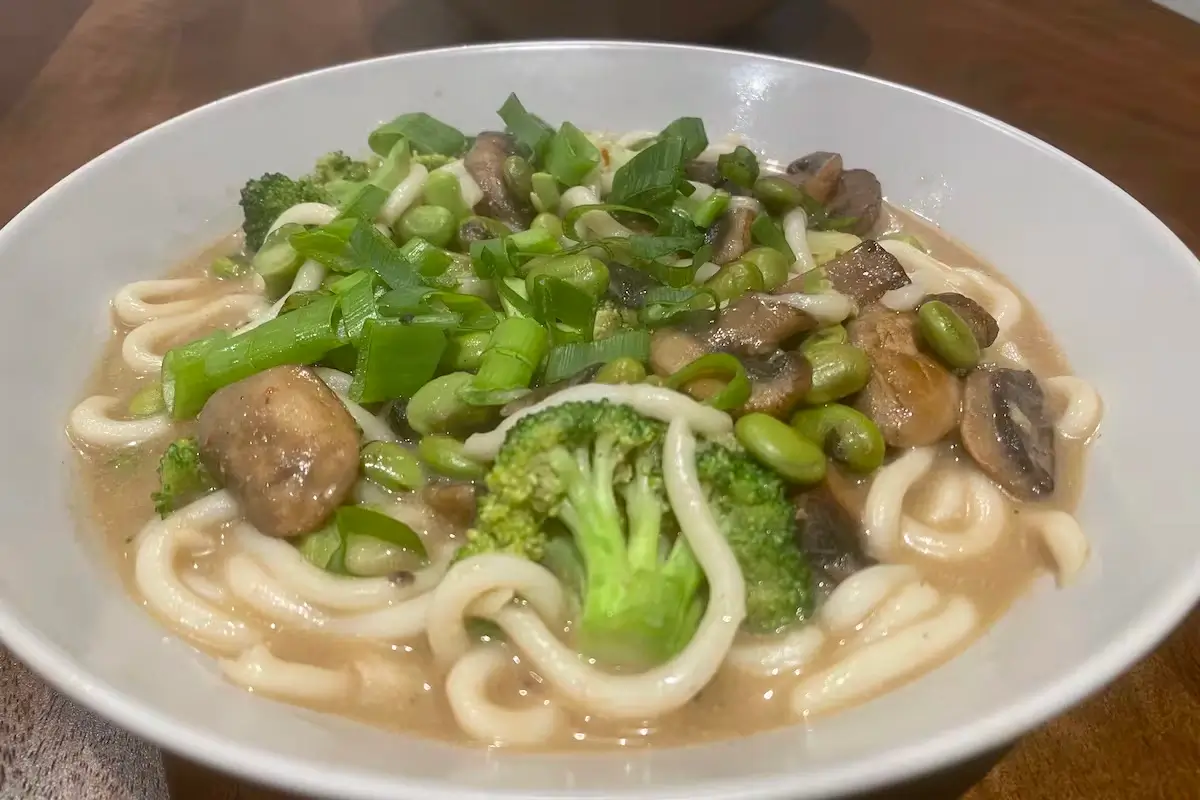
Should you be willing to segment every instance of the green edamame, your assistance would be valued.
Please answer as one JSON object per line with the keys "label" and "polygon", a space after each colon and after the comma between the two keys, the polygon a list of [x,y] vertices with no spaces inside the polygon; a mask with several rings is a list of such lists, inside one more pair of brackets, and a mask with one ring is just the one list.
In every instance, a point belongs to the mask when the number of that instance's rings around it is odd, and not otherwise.
{"label": "green edamame", "polygon": [[654,374],[648,374],[642,382],[647,385],[657,387],[665,386],[665,379],[661,376]]}
{"label": "green edamame", "polygon": [[242,260],[228,256],[222,256],[215,259],[209,266],[209,273],[219,280],[235,280],[240,279],[248,275],[252,269],[249,264]]}
{"label": "green edamame", "polygon": [[491,408],[484,406],[472,406],[459,399],[459,391],[473,382],[475,376],[467,372],[454,372],[433,379],[420,388],[408,401],[406,413],[408,422],[414,431],[423,435],[434,433],[442,434],[463,433],[482,426],[491,418]]}
{"label": "green edamame", "polygon": [[561,219],[557,215],[548,212],[539,213],[532,221],[529,230],[541,230],[557,238],[562,236],[564,231]]}
{"label": "green edamame", "polygon": [[466,455],[462,442],[447,435],[432,434],[423,437],[418,444],[418,451],[425,465],[434,471],[451,478],[470,480],[481,478],[485,475],[484,466]]}
{"label": "green edamame", "polygon": [[824,268],[818,267],[803,274],[802,279],[801,292],[808,294],[818,294],[830,291],[833,287],[832,282]]}
{"label": "green edamame", "polygon": [[620,357],[608,362],[601,367],[594,377],[594,383],[615,384],[633,384],[640,383],[647,377],[644,365],[636,359],[631,357]]}
{"label": "green edamame", "polygon": [[764,276],[755,264],[743,259],[739,259],[722,266],[719,271],[704,283],[704,287],[711,290],[722,302],[731,301],[750,292],[764,291],[765,285]]}
{"label": "green edamame", "polygon": [[498,220],[483,216],[471,215],[462,220],[457,229],[458,244],[461,250],[469,252],[472,242],[503,238],[513,233],[506,225]]}
{"label": "green edamame", "polygon": [[844,344],[849,342],[847,329],[841,324],[834,324],[814,331],[806,337],[800,347],[802,352],[806,352],[811,349],[826,344]]}
{"label": "green edamame", "polygon": [[455,216],[449,209],[434,205],[424,205],[411,208],[402,215],[395,225],[393,230],[400,242],[404,243],[418,237],[437,247],[446,247],[454,238],[456,231]]}
{"label": "green edamame", "polygon": [[962,317],[947,304],[939,300],[932,300],[922,304],[918,311],[918,330],[924,343],[945,363],[953,369],[968,370],[978,365],[981,355],[979,344],[971,328]]}
{"label": "green edamame", "polygon": [[478,370],[491,335],[490,331],[471,331],[454,336],[449,339],[439,365],[439,370],[446,372],[473,372]]}
{"label": "green edamame", "polygon": [[776,175],[759,178],[754,184],[753,189],[754,196],[763,203],[771,213],[782,213],[801,205],[805,198],[803,191],[797,186],[784,178]]}
{"label": "green edamame", "polygon": [[531,260],[529,269],[526,274],[527,286],[532,296],[534,282],[540,277],[545,276],[559,278],[597,299],[607,290],[609,283],[609,269],[600,259],[580,253]]}
{"label": "green edamame", "polygon": [[802,436],[818,445],[831,457],[857,472],[869,473],[881,466],[886,452],[886,444],[879,429],[870,418],[853,408],[842,404],[832,403],[817,408],[803,409],[793,416],[792,425]]}
{"label": "green edamame", "polygon": [[530,197],[536,210],[540,212],[552,212],[557,209],[561,198],[557,179],[553,175],[543,172],[536,172],[531,177],[532,193]]}
{"label": "green edamame", "polygon": [[456,219],[470,215],[471,209],[467,206],[463,196],[459,179],[454,173],[446,169],[437,169],[430,172],[423,189],[424,200],[427,204],[448,209]]}
{"label": "green edamame", "polygon": [[825,455],[817,445],[801,436],[796,430],[785,423],[766,414],[756,412],[741,417],[735,424],[735,434],[739,442],[759,461],[794,483],[805,485],[817,484],[824,478],[827,468]]}
{"label": "green edamame", "polygon": [[870,360],[865,351],[852,345],[835,343],[825,343],[803,350],[803,354],[812,367],[812,384],[803,401],[811,405],[822,405],[854,393],[865,387],[870,378],[871,370]]}
{"label": "green edamame", "polygon": [[130,418],[142,418],[152,416],[166,409],[161,382],[155,381],[141,388],[130,400],[127,408]]}
{"label": "green edamame", "polygon": [[767,247],[757,247],[750,250],[743,255],[741,260],[747,261],[758,269],[763,279],[764,290],[771,291],[784,284],[788,280],[789,265],[786,257],[780,251]]}
{"label": "green edamame", "polygon": [[528,162],[520,156],[514,155],[505,159],[502,166],[502,174],[505,185],[513,195],[521,201],[529,197],[533,191],[532,177],[535,172]]}
{"label": "green edamame", "polygon": [[363,473],[367,478],[389,490],[417,489],[424,485],[425,479],[420,460],[405,447],[394,442],[374,441],[365,445],[360,454],[360,462]]}

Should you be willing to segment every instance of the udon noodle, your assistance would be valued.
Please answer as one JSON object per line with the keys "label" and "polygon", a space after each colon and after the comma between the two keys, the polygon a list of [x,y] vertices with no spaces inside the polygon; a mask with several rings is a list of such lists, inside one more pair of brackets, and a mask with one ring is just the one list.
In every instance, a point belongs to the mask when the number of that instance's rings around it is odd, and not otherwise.
{"label": "udon noodle", "polygon": [[[264,396],[317,398],[295,406],[278,434],[224,445],[284,448],[310,416],[344,415],[355,440],[349,477],[318,497],[300,496],[264,512],[263,497],[345,455],[334,447],[304,449],[304,475],[272,477],[263,487],[235,470],[235,451],[212,450],[242,424],[238,415],[213,426],[214,407],[270,369],[246,369],[185,414],[186,372],[176,366],[196,340],[233,343],[274,331],[326,297],[351,292],[346,263],[299,252],[285,283],[262,269],[214,278],[207,267],[244,247],[237,236],[169,278],[130,282],[112,297],[116,331],[91,389],[67,420],[93,517],[112,543],[130,590],[162,623],[217,660],[228,681],[258,693],[402,730],[451,739],[524,747],[665,745],[744,734],[815,717],[871,698],[927,672],[970,645],[1044,569],[1065,586],[1085,569],[1090,546],[1074,514],[1086,445],[1095,437],[1103,409],[1096,389],[1070,373],[1033,307],[1002,277],[929,224],[876,201],[875,217],[853,234],[827,228],[854,169],[820,196],[827,163],[808,156],[789,165],[787,176],[820,202],[779,210],[779,198],[760,183],[740,192],[728,164],[746,148],[733,140],[699,147],[688,166],[693,221],[716,202],[706,254],[672,252],[640,266],[688,270],[717,302],[706,321],[657,327],[643,358],[661,379],[594,381],[598,361],[539,386],[528,374],[523,384],[462,427],[417,424],[420,391],[398,389],[382,400],[365,389],[363,342],[372,326],[342,311],[341,346],[359,348],[357,362],[320,355]],[[697,570],[692,628],[678,646],[643,664],[607,659],[588,648],[588,586],[548,555],[531,557],[515,539],[491,550],[482,546],[506,485],[525,476],[495,477],[542,419],[566,419],[572,408],[626,408],[654,432],[664,529],[657,558],[680,552]],[[459,203],[519,231],[541,229],[506,217],[513,179],[488,172],[495,134],[481,134],[467,150],[435,158],[416,145],[354,236],[413,241],[412,229]],[[597,163],[551,201],[534,191],[528,202],[568,224],[537,244],[551,254],[575,248],[619,271],[619,242],[652,238],[639,218],[610,203],[642,149],[674,140],[651,131],[618,136],[590,135]],[[728,511],[703,464],[715,449],[763,474],[795,530],[771,546],[796,547],[807,579],[783,624],[760,627],[762,579],[748,578],[744,531],[729,530]],[[886,375],[887,358],[912,358],[954,390],[933,409],[911,408],[894,422],[866,376],[849,391],[812,403],[797,395],[775,407],[771,387],[799,357],[813,364],[817,336],[868,353],[873,382]],[[887,457],[860,469],[837,441],[795,422],[808,447],[825,453],[815,480],[776,460],[785,442],[755,443],[742,423],[756,412],[789,421],[792,408],[821,409],[831,400],[876,426]],[[499,318],[530,302],[475,270],[456,293],[437,283],[446,306],[406,308],[395,327],[417,324],[422,313],[459,320],[483,307]],[[724,298],[730,264],[752,263],[746,249],[727,259],[730,231],[754,218],[776,226],[761,250],[777,247],[781,273]],[[332,181],[326,195],[288,205],[265,227],[260,253],[299,233],[337,231],[347,220]],[[981,344],[965,368],[929,338],[937,297]],[[163,452],[183,440],[200,443],[190,466],[210,481],[176,498]],[[865,298],[843,281],[847,263],[897,264],[895,281]],[[396,486],[369,453],[420,455],[417,482]],[[790,319],[792,333],[731,334],[732,318],[755,302],[754,319]],[[742,360],[736,374],[725,364],[682,380],[679,366],[710,354]],[[283,523],[336,493],[317,525],[283,532]],[[862,332],[872,319],[918,326],[924,349],[903,350],[912,329]],[[611,498],[613,518],[635,527],[631,483]],[[453,259],[481,258],[481,245],[424,244]],[[451,467],[439,467],[434,449],[452,434],[460,444]],[[951,423],[924,440],[912,422],[948,415]],[[345,508],[368,513],[372,533],[353,532]],[[575,500],[566,491],[539,512],[548,519]],[[733,405],[719,401],[740,378],[749,388]],[[588,523],[562,511],[563,538]],[[475,382],[486,369],[436,369]],[[368,165],[376,177],[388,169],[396,149]],[[977,442],[971,424],[997,431],[994,441]],[[609,481],[632,481],[626,467],[609,466]],[[599,557],[584,549],[582,569],[591,576]],[[511,173],[519,147],[499,159]],[[806,379],[814,392],[821,371],[813,365]]]}

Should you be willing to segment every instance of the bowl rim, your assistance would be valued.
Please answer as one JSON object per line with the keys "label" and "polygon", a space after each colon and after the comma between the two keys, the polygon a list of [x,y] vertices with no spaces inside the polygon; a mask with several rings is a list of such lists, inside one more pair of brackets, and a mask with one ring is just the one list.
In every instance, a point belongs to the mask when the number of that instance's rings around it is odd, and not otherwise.
{"label": "bowl rim", "polygon": [[[695,787],[637,788],[621,792],[633,800],[703,797],[707,800],[740,800],[748,795],[767,800],[787,800],[798,787],[835,794],[877,789],[957,764],[1014,740],[1101,690],[1155,648],[1177,627],[1200,599],[1200,563],[1198,559],[1173,587],[1097,653],[1045,687],[1010,706],[918,742],[902,745],[881,756],[828,771],[819,776],[799,772],[710,781],[698,791]],[[106,720],[150,742],[224,774],[294,792],[365,800],[394,796],[400,791],[429,800],[481,800],[505,796],[536,800],[605,796],[599,793],[562,791],[539,792],[457,787],[426,779],[323,769],[261,748],[238,746],[199,727],[178,720],[100,680],[19,617],[0,597],[0,641],[20,660],[59,691]],[[529,40],[429,48],[350,61],[268,82],[219,98],[161,122],[118,143],[65,176],[31,202],[0,229],[0,245],[30,216],[104,161],[115,158],[165,129],[199,120],[223,106],[260,90],[307,81],[314,76],[353,71],[370,65],[423,59],[433,55],[487,53],[518,54],[531,51],[630,50],[687,51],[734,57],[844,75],[932,101],[1066,162],[1106,185],[1135,214],[1141,214],[1200,275],[1200,261],[1174,231],[1126,191],[1078,159],[1009,124],[945,98],[895,82],[846,69],[793,58],[733,48],[653,41],[573,38]]]}

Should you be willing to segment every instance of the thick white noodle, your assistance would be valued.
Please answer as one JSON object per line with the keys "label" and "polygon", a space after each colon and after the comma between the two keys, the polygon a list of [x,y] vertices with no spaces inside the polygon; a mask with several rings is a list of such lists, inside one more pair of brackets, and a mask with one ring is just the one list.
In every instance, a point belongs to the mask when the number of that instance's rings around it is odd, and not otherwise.
{"label": "thick white noodle", "polygon": [[784,237],[795,256],[795,260],[789,271],[791,276],[795,276],[812,270],[816,265],[807,239],[808,219],[806,212],[798,207],[786,213],[782,219]]}
{"label": "thick white noodle", "polygon": [[969,285],[969,281],[949,266],[925,253],[907,242],[899,239],[880,239],[879,244],[899,261],[912,282],[923,287],[926,293],[958,292],[966,294],[965,290]]}
{"label": "thick white noodle", "polygon": [[152,521],[140,532],[137,542],[134,569],[135,582],[148,607],[170,624],[193,639],[222,652],[240,651],[258,641],[258,634],[244,623],[203,601],[187,588],[176,574],[175,563],[182,548],[201,548],[211,542],[201,531],[227,522],[237,517],[238,509],[229,492],[219,491],[193,503],[165,519]]}
{"label": "thick white noodle", "polygon": [[757,214],[763,210],[762,204],[755,198],[748,196],[733,196],[730,200],[728,210],[747,210]]}
{"label": "thick white noodle", "polygon": [[645,130],[633,130],[617,136],[616,143],[621,147],[627,149],[640,142],[647,140],[656,138],[660,132]]}
{"label": "thick white noodle", "polygon": [[389,226],[398,219],[411,207],[421,199],[424,187],[429,175],[427,168],[421,164],[414,163],[405,177],[389,195],[380,212],[379,219]]}
{"label": "thick white noodle", "polygon": [[561,642],[530,607],[507,605],[491,617],[505,632],[512,644],[564,701],[586,712],[612,719],[645,719],[668,713],[687,703],[710,681],[727,657],[745,613],[745,588],[741,571],[709,508],[695,469],[695,439],[685,419],[676,418],[669,424],[664,444],[663,465],[665,489],[681,530],[709,583],[709,602],[696,633],[682,651],[667,663],[637,675],[617,675],[602,671],[581,660],[576,652]]}
{"label": "thick white noodle", "polygon": [[426,630],[427,619],[432,600],[432,592],[422,594],[381,609],[328,619],[323,626],[323,631],[337,636],[394,641],[399,641],[416,637]]}
{"label": "thick white noodle", "polygon": [[351,375],[328,367],[316,367],[315,372],[328,387],[335,392],[341,395],[346,395],[349,393],[353,379]]}
{"label": "thick white noodle", "polygon": [[[591,238],[628,237],[632,235],[632,230],[615,220],[609,213],[602,211],[591,211],[583,214],[575,226],[574,232],[578,240],[585,241]],[[586,185],[568,188],[562,195],[560,201],[560,216],[564,217],[576,207],[597,204],[601,202],[598,194]]]}
{"label": "thick white noodle", "polygon": [[458,660],[451,669],[446,680],[446,693],[452,713],[461,729],[474,739],[482,742],[510,745],[533,745],[542,743],[551,738],[564,722],[563,716],[549,700],[543,700],[526,708],[516,709],[504,708],[489,699],[488,686],[511,661],[500,647],[482,645],[476,647]]}
{"label": "thick white noodle", "polygon": [[[694,274],[693,281],[697,285],[703,283],[717,274],[721,266],[711,261],[706,261],[697,268]],[[684,264],[679,264],[679,266],[684,266]]]}
{"label": "thick white noodle", "polygon": [[314,291],[319,288],[326,274],[325,268],[316,261],[308,260],[303,263],[299,269],[290,289],[273,304],[253,314],[251,320],[235,331],[235,335],[239,335],[255,328],[264,323],[277,317],[288,297],[298,292],[307,291]]}
{"label": "thick white noodle", "polygon": [[236,553],[225,560],[224,573],[226,584],[237,599],[268,619],[307,629],[319,628],[326,623],[326,615],[314,608],[268,573],[253,559],[245,553]]}
{"label": "thick white noodle", "polygon": [[736,643],[727,656],[726,663],[741,672],[757,677],[772,677],[805,669],[823,649],[827,640],[825,633],[818,624],[806,623],[781,635],[768,638],[755,638]]}
{"label": "thick white noodle", "polygon": [[466,168],[463,159],[457,159],[432,171],[431,175],[440,172],[447,172],[454,175],[458,180],[462,197],[468,208],[474,208],[483,198],[483,191],[477,182]]}
{"label": "thick white noodle", "polygon": [[834,665],[803,680],[793,693],[792,703],[795,713],[805,717],[862,698],[917,670],[930,665],[962,644],[978,625],[979,617],[974,605],[965,598],[956,596],[950,599],[943,610],[938,614],[852,651]]}
{"label": "thick white noodle", "polygon": [[1057,433],[1069,439],[1088,440],[1094,435],[1100,424],[1103,414],[1102,402],[1098,393],[1091,384],[1075,376],[1063,375],[1044,380],[1043,385],[1049,394],[1063,404],[1063,409],[1056,422]]}
{"label": "thick white noodle", "polygon": [[337,395],[362,431],[364,443],[372,441],[397,441],[397,437],[388,424],[381,418],[372,414],[364,408],[350,399],[348,394],[352,380],[351,376],[336,370],[318,367],[315,372]]}
{"label": "thick white noodle", "polygon": [[911,487],[929,471],[935,461],[936,451],[932,448],[913,448],[894,461],[877,471],[869,489],[863,513],[863,525],[866,549],[876,559],[883,560],[894,554],[900,542],[900,526],[904,499]]}
{"label": "thick white noodle", "polygon": [[411,660],[388,657],[373,653],[357,659],[353,666],[358,676],[360,700],[365,704],[380,705],[399,710],[409,705],[430,688],[419,666]]}
{"label": "thick white noodle", "polygon": [[262,309],[265,304],[261,296],[254,294],[231,294],[210,301],[197,310],[188,313],[154,319],[135,328],[127,334],[122,344],[122,356],[125,363],[134,373],[141,374],[159,373],[162,366],[165,340],[193,332],[220,316],[236,313],[241,315],[244,320]]}
{"label": "thick white noodle", "polygon": [[132,282],[122,287],[113,298],[113,308],[120,321],[127,325],[136,326],[158,318],[188,313],[202,306],[209,300],[205,297],[193,297],[181,299],[170,299],[204,287],[207,282],[202,278],[177,278]]}
{"label": "thick white noodle", "polygon": [[790,293],[774,295],[768,294],[756,295],[763,303],[781,303],[802,310],[823,324],[834,324],[843,321],[855,311],[854,303],[849,297],[835,291],[814,294],[798,293]]}
{"label": "thick white noodle", "polygon": [[714,162],[718,160],[721,155],[731,153],[738,146],[744,144],[745,138],[739,134],[729,134],[718,141],[712,143],[696,157],[696,161],[707,162]]}
{"label": "thick white noodle", "polygon": [[878,564],[857,572],[837,587],[819,610],[817,617],[821,625],[832,635],[840,638],[851,634],[875,608],[901,585],[919,579],[919,572],[910,565]]}
{"label": "thick white noodle", "polygon": [[1039,537],[1052,559],[1058,586],[1066,586],[1074,580],[1087,562],[1090,549],[1088,541],[1075,517],[1067,512],[1059,510],[1032,510],[1021,513],[1020,518],[1025,526]]}
{"label": "thick white noodle", "polygon": [[666,422],[681,419],[697,432],[708,437],[716,437],[732,432],[733,422],[728,414],[701,404],[686,395],[668,389],[641,384],[628,385],[584,384],[559,391],[540,402],[512,414],[490,432],[472,435],[465,441],[465,451],[471,457],[482,460],[493,460],[499,451],[509,431],[521,418],[560,404],[570,402],[596,402],[604,400],[615,403],[626,404],[643,415]]}
{"label": "thick white noodle", "polygon": [[991,550],[999,541],[1011,517],[1009,505],[1001,491],[985,475],[971,470],[965,479],[968,488],[965,527],[954,532],[934,528],[904,513],[901,520],[901,537],[909,548],[925,556],[942,561],[951,561],[979,557]]}
{"label": "thick white noodle", "polygon": [[925,495],[922,509],[924,518],[933,525],[945,525],[961,517],[969,502],[968,493],[968,472],[963,469],[950,469],[942,473],[930,492]]}
{"label": "thick white noodle", "polygon": [[886,291],[879,301],[882,305],[894,311],[909,311],[915,309],[927,293],[926,289],[923,285],[913,282],[899,288]]}
{"label": "thick white noodle", "polygon": [[199,573],[193,569],[185,569],[180,574],[180,579],[187,589],[209,603],[216,605],[223,605],[228,601],[229,593],[226,588],[209,577]]}
{"label": "thick white noodle", "polygon": [[138,446],[170,434],[174,428],[174,423],[165,412],[138,419],[114,419],[110,414],[120,403],[120,399],[110,396],[97,395],[85,399],[72,410],[68,423],[69,433],[74,440],[88,446],[105,447]]}
{"label": "thick white noodle", "polygon": [[334,220],[339,212],[334,206],[316,202],[308,202],[295,205],[282,212],[271,225],[268,231],[268,235],[286,224],[293,224],[323,226]]}
{"label": "thick white noodle", "polygon": [[883,602],[862,625],[857,643],[866,644],[889,635],[896,629],[910,624],[922,618],[936,607],[941,601],[941,594],[931,583],[921,580],[904,586]]}
{"label": "thick white noodle", "polygon": [[355,677],[347,668],[333,669],[282,660],[273,655],[264,645],[259,644],[245,651],[236,659],[221,659],[219,664],[226,677],[232,682],[257,692],[284,699],[325,704],[349,699],[355,690]]}

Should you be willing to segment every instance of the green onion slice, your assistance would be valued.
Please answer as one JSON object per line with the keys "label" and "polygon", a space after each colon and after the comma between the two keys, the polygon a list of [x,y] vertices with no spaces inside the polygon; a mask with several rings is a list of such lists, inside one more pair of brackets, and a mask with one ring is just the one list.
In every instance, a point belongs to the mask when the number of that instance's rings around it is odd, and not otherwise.
{"label": "green onion slice", "polygon": [[711,353],[700,357],[669,376],[666,381],[666,387],[676,390],[697,379],[710,378],[722,379],[728,381],[725,387],[706,401],[708,405],[721,410],[728,410],[744,404],[750,398],[751,386],[743,365],[736,357],[723,353]]}
{"label": "green onion slice", "polygon": [[645,363],[650,357],[650,334],[642,329],[622,332],[598,341],[571,343],[552,348],[548,356],[542,383],[552,383],[576,374],[593,365],[603,364],[618,358],[629,357]]}
{"label": "green onion slice", "polygon": [[343,542],[353,535],[366,536],[377,539],[419,556],[423,562],[428,560],[427,551],[419,535],[408,525],[376,509],[366,506],[343,506],[335,512],[335,524]]}

